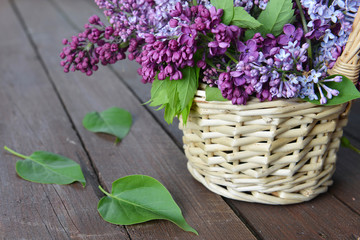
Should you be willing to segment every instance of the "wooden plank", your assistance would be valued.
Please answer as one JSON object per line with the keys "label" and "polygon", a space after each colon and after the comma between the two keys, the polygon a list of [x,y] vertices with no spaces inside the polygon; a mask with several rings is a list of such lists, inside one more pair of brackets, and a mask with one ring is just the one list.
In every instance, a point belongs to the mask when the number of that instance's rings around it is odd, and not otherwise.
{"label": "wooden plank", "polygon": [[[360,171],[359,173],[360,165],[360,155],[352,150],[345,148],[340,148],[338,155],[337,168],[333,178],[335,184],[329,189],[331,193],[359,214],[360,214],[360,191],[358,185],[360,182]],[[347,136],[353,145],[360,146],[360,140]],[[349,120],[353,122],[353,118]]]}
{"label": "wooden plank", "polygon": [[[74,32],[73,28],[49,2],[44,0],[34,0],[30,2],[25,0],[17,0],[16,2],[31,32],[32,36],[51,75],[81,136],[98,172],[100,178],[109,189],[112,181],[129,174],[147,174],[159,180],[169,189],[175,200],[180,206],[186,219],[200,233],[200,238],[207,239],[254,239],[252,234],[220,197],[209,192],[192,178],[186,169],[186,160],[183,154],[139,102],[117,78],[113,73],[105,69],[100,70],[95,76],[88,78],[81,74],[64,74],[59,66],[58,55],[61,47],[56,48],[55,43]],[[81,126],[81,120],[88,111],[101,110],[114,105],[128,109],[134,117],[134,123],[129,135],[123,140],[119,146],[114,146],[112,137],[90,133]],[[138,239],[193,239],[194,235],[183,231],[168,221],[153,221],[146,223],[127,227],[131,238]],[[70,4],[77,14],[88,15],[81,6],[75,6],[76,1],[62,1],[57,4]],[[32,4],[42,9],[42,18],[47,21],[39,21],[38,17],[27,11]]]}
{"label": "wooden plank", "polygon": [[[88,184],[85,189],[78,183],[67,186],[37,184],[26,181],[16,176],[15,167],[16,157],[1,151],[0,172],[0,239],[96,239],[106,237],[106,239],[128,239],[127,234],[123,228],[108,224],[102,220],[96,210],[98,198],[94,190],[98,184],[85,153],[54,91],[13,10],[8,1],[1,0],[0,5],[0,56],[0,113],[0,147],[6,145],[24,154],[30,154],[35,150],[48,150],[69,157],[80,163],[84,171]],[[29,6],[28,11],[32,12],[40,6]]]}
{"label": "wooden plank", "polygon": [[238,210],[242,215],[256,230],[259,235],[265,239],[351,239],[359,235],[360,223],[360,219],[359,215],[355,213],[334,197],[329,194],[324,194],[309,202],[300,204],[284,206],[270,206],[234,201],[230,201],[234,208]]}
{"label": "wooden plank", "polygon": [[360,100],[355,100],[353,103],[352,108],[350,112],[349,120],[348,125],[344,128],[345,136],[347,136],[351,137],[356,141],[358,141],[358,144],[355,143],[355,144],[360,150],[360,113]]}

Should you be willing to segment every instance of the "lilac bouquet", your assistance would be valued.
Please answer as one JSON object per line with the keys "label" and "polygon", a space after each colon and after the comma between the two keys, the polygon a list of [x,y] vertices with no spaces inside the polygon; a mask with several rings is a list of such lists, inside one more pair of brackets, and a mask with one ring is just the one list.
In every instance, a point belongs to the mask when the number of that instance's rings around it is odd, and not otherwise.
{"label": "lilac bouquet", "polygon": [[300,98],[318,104],[338,104],[351,100],[360,96],[351,81],[344,76],[338,75],[329,76],[327,72],[332,68],[344,49],[348,39],[356,13],[360,5],[360,0],[179,0],[94,0],[99,7],[103,9],[109,24],[103,23],[98,16],[91,16],[82,33],[72,37],[71,41],[63,40],[64,48],[60,55],[65,72],[77,70],[90,75],[98,69],[98,64],[107,65],[125,59],[134,60],[141,65],[138,71],[143,83],[152,83],[150,105],[165,108],[165,120],[170,124],[175,116],[182,116],[185,123],[200,82],[207,84],[207,100],[229,100],[234,104],[246,104],[251,97],[256,97],[261,101],[285,98]]}

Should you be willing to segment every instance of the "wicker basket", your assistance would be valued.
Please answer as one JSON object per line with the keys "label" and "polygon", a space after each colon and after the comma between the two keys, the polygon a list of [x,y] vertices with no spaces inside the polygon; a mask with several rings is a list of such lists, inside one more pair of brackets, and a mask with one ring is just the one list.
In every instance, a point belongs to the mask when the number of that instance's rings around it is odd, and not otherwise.
{"label": "wicker basket", "polygon": [[[299,100],[277,100],[269,102],[260,102],[253,97],[245,106],[233,105],[229,102],[209,102],[205,100],[204,86],[201,86],[196,95],[186,127],[180,121],[180,127],[183,131],[184,135],[183,139],[185,152],[188,159],[188,168],[192,176],[212,191],[225,197],[244,201],[271,204],[292,204],[310,200],[319,194],[327,191],[328,186],[332,184],[331,178],[335,170],[336,157],[344,127],[347,123],[348,113],[352,103],[347,103],[334,106],[326,106],[316,105]],[[360,69],[359,62],[360,27],[358,14],[354,23],[354,28],[343,54],[332,69],[331,74],[338,73],[346,75],[355,82],[358,78]]]}

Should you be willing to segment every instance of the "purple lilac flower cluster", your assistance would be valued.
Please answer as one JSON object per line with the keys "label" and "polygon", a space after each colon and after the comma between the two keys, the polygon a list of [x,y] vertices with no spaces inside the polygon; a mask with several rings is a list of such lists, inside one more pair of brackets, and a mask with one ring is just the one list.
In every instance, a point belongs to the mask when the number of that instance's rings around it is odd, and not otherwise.
{"label": "purple lilac flower cluster", "polygon": [[72,37],[71,42],[66,39],[63,40],[64,47],[60,55],[62,59],[61,64],[64,68],[64,72],[74,71],[78,70],[88,75],[88,76],[98,69],[97,65],[100,61],[103,65],[112,64],[127,57],[125,55],[126,48],[121,48],[119,44],[121,41],[118,36],[114,36],[114,31],[113,27],[109,26],[106,27],[100,20],[98,16],[93,16],[89,18],[89,24],[85,24],[85,31],[77,35]]}
{"label": "purple lilac flower cluster", "polygon": [[136,37],[145,38],[145,34],[153,34],[156,36],[162,36],[167,37],[172,36],[176,36],[180,33],[178,29],[171,28],[168,24],[170,17],[169,12],[174,9],[176,4],[178,3],[182,5],[182,7],[188,7],[188,1],[166,0],[94,0],[100,9],[104,9],[104,13],[109,19],[109,23],[115,28],[115,34],[121,37],[123,41],[127,41],[135,35]]}
{"label": "purple lilac flower cluster", "polygon": [[[220,32],[221,25],[226,29],[230,27],[220,23],[223,10],[216,10],[214,6],[209,9],[201,5],[183,8],[182,4],[177,3],[174,10],[170,11],[170,16],[172,17],[169,21],[169,26],[173,28],[179,28],[181,32],[177,40],[165,38],[160,36],[156,36],[152,34],[145,34],[145,40],[146,44],[143,46],[141,54],[135,59],[142,67],[138,69],[138,73],[142,76],[142,82],[146,83],[154,81],[156,75],[159,80],[163,80],[168,77],[172,80],[177,80],[182,78],[182,74],[180,70],[187,66],[193,67],[197,64],[200,66],[205,66],[202,60],[198,63],[195,63],[194,56],[197,50],[197,42],[200,34],[206,36],[207,32],[214,31],[218,31],[215,35],[215,39],[212,43],[217,44],[214,48],[216,52],[218,48],[226,50],[230,45],[231,39],[227,38],[227,33]],[[241,30],[238,28],[234,30],[238,34]],[[226,42],[226,46],[221,45]],[[231,30],[230,34],[234,33]]]}
{"label": "purple lilac flower cluster", "polygon": [[[301,4],[305,8],[307,16],[310,19],[308,23],[309,31],[305,36],[306,38],[311,39],[316,42],[320,46],[314,51],[314,66],[318,66],[316,70],[312,69],[308,77],[303,77],[300,82],[302,86],[299,96],[302,98],[307,97],[312,100],[318,98],[315,92],[316,89],[320,92],[320,101],[323,105],[327,100],[339,94],[338,90],[331,89],[326,86],[323,79],[327,76],[327,71],[333,67],[337,59],[341,54],[345,46],[350,33],[353,20],[360,5],[360,1],[356,0],[334,0],[329,6],[328,1],[318,0],[301,0]],[[332,81],[339,81],[342,80],[338,77]],[[328,93],[325,96],[324,92]]]}
{"label": "purple lilac flower cluster", "polygon": [[[265,10],[268,2],[270,0],[234,0],[234,6],[237,7],[242,7],[248,12],[250,12],[253,8],[255,6],[259,7],[261,10]],[[212,6],[210,2],[210,0],[198,0],[197,3],[205,6],[208,8],[210,8]]]}
{"label": "purple lilac flower cluster", "polygon": [[[222,23],[223,9],[217,9],[207,0],[197,0],[197,6],[191,0],[95,0],[96,4],[102,9],[110,24],[108,27],[96,16],[91,17],[83,32],[63,42],[65,46],[60,55],[65,72],[78,70],[89,75],[98,69],[98,64],[108,65],[126,58],[125,52],[128,52],[128,60],[136,60],[141,66],[138,71],[143,83],[152,83],[155,79],[162,80],[166,79],[179,80],[183,78],[182,70],[186,67],[197,67],[201,69],[200,80],[213,87],[218,87],[224,97],[234,104],[245,104],[251,96],[255,96],[261,101],[282,98],[306,97],[312,100],[320,98],[320,103],[325,104],[327,100],[339,94],[338,90],[329,88],[325,83],[330,81],[341,82],[341,77],[326,79],[328,69],[332,68],[345,47],[355,15],[360,4],[359,0],[313,0],[299,0],[302,6],[297,14],[302,13],[307,22],[305,26],[298,20],[293,24],[285,24],[282,34],[278,36],[257,33],[250,39],[245,42],[244,38],[246,29]],[[266,9],[269,0],[233,0],[234,7],[242,7],[250,14]]]}
{"label": "purple lilac flower cluster", "polygon": [[274,98],[291,98],[298,95],[300,87],[298,74],[303,70],[303,66],[307,59],[307,52],[308,44],[299,45],[303,35],[303,30],[287,23],[284,27],[284,33],[276,38],[269,33],[264,39],[259,33],[255,34],[253,38],[244,43],[240,42],[237,50],[240,52],[239,61],[233,68],[229,68],[225,73],[221,73],[219,77],[218,85],[224,97],[230,100],[235,104],[245,104],[249,97],[255,94],[261,101],[266,100],[271,100]]}

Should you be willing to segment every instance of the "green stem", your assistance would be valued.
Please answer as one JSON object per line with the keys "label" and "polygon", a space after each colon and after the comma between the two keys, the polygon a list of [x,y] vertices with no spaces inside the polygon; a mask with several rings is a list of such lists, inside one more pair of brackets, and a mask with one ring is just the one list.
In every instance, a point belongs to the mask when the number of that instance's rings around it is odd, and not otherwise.
{"label": "green stem", "polygon": [[14,155],[21,158],[26,159],[30,157],[28,156],[23,155],[19,153],[18,153],[11,149],[6,146],[4,146],[4,149]]}
{"label": "green stem", "polygon": [[204,61],[209,65],[214,68],[219,72],[226,72],[223,70],[218,68],[211,62],[207,59]]}
{"label": "green stem", "polygon": [[225,54],[227,56],[234,62],[237,64],[238,64],[238,62],[230,53],[226,51]]}
{"label": "green stem", "polygon": [[107,192],[99,185],[98,187],[105,195],[110,196],[112,195]]}
{"label": "green stem", "polygon": [[193,5],[196,6],[197,6],[197,0],[193,0]]}
{"label": "green stem", "polygon": [[114,144],[115,145],[116,145],[122,140],[120,138],[116,137]]}
{"label": "green stem", "polygon": [[[299,0],[296,0],[297,8],[298,6],[299,10],[303,27],[304,29],[304,35],[309,32],[308,27],[307,29],[307,24],[303,10],[301,4]],[[306,37],[306,41],[309,45],[308,50],[307,48],[309,63],[310,67],[312,67],[312,51],[311,40],[307,38]]]}
{"label": "green stem", "polygon": [[349,148],[354,151],[358,153],[359,154],[360,154],[360,150],[352,145],[350,145]]}

